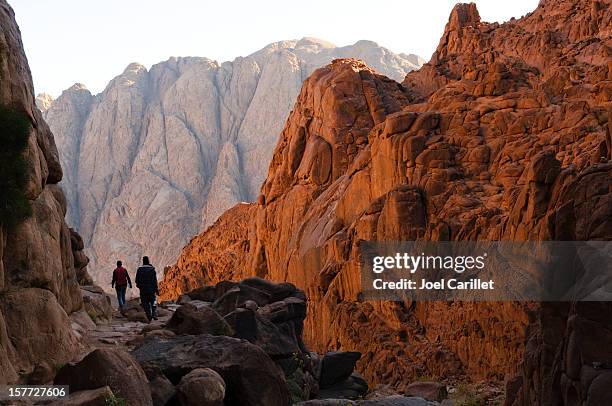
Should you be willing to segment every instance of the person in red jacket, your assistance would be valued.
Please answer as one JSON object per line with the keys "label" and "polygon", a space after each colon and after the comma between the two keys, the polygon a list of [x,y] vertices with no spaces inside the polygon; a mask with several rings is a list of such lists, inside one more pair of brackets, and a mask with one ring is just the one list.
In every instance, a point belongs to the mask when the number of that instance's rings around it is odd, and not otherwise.
{"label": "person in red jacket", "polygon": [[123,312],[125,305],[125,298],[127,287],[132,288],[132,284],[128,273],[126,269],[122,266],[122,261],[117,261],[117,266],[113,273],[112,281],[111,286],[115,288],[117,294],[117,298],[119,305],[119,310]]}

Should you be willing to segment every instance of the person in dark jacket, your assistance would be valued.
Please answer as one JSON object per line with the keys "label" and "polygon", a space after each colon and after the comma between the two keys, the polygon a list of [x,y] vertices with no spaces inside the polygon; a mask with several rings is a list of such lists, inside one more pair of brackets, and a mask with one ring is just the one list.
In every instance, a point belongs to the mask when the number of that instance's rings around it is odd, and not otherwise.
{"label": "person in dark jacket", "polygon": [[117,261],[115,270],[114,268],[112,279],[111,286],[115,288],[120,312],[123,312],[125,308],[126,300],[125,301],[126,291],[128,286],[132,289],[132,283],[130,279],[129,275],[127,271],[122,265],[122,261]]}
{"label": "person in dark jacket", "polygon": [[141,303],[148,318],[149,322],[153,319],[157,320],[156,309],[156,297],[159,293],[155,268],[151,265],[148,256],[143,256],[143,265],[138,268],[136,275],[136,286],[139,288],[140,292]]}

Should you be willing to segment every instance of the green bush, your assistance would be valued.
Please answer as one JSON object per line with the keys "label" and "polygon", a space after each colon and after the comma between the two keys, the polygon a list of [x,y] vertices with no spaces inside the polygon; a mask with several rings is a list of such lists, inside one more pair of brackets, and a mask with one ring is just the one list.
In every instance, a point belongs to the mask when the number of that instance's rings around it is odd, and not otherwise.
{"label": "green bush", "polygon": [[105,401],[105,406],[127,406],[126,402],[124,399],[116,397],[113,393],[112,395],[106,398]]}
{"label": "green bush", "polygon": [[27,115],[5,106],[0,105],[0,225],[8,229],[13,228],[31,215],[31,203],[25,195],[25,189],[27,182],[27,164],[24,157],[24,152],[27,146],[31,125]]}

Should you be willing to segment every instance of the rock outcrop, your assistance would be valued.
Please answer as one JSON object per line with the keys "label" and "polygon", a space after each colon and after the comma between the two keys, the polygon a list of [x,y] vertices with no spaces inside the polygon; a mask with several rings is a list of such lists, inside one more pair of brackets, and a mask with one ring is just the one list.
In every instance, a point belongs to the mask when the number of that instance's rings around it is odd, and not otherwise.
{"label": "rock outcrop", "polygon": [[256,278],[251,278],[238,283],[226,281],[200,288],[183,296],[178,307],[165,327],[177,334],[164,337],[159,335],[146,337],[143,345],[134,351],[135,358],[140,362],[151,381],[167,380],[176,386],[176,393],[181,405],[196,401],[205,402],[205,398],[193,398],[193,392],[203,385],[202,378],[215,388],[210,404],[218,404],[217,394],[221,394],[221,402],[230,405],[289,405],[290,392],[297,394],[302,401],[317,393],[316,379],[312,374],[309,355],[302,343],[303,322],[306,315],[306,299],[303,293],[290,284],[275,284]]}
{"label": "rock outcrop", "polygon": [[[25,187],[20,192],[26,196],[19,206],[31,208],[23,220],[15,224],[3,217],[0,226],[0,366],[0,384],[19,382],[25,383],[36,379],[37,372],[49,370],[72,359],[78,351],[81,344],[72,329],[68,315],[81,309],[83,305],[77,274],[85,275],[87,262],[78,243],[77,235],[70,230],[64,220],[68,204],[58,184],[62,178],[62,169],[53,136],[35,104],[32,81],[18,28],[11,8],[5,1],[0,0],[0,103],[4,109],[14,112],[27,121],[28,131],[25,135],[27,145],[23,153],[7,156],[7,150],[11,152],[11,143],[18,137],[2,117],[1,152],[5,170],[8,162],[16,165],[9,174],[2,172],[2,176],[25,177]],[[5,202],[7,190],[2,188],[2,212],[5,217],[13,202]],[[23,159],[24,168],[17,166]]]}
{"label": "rock outcrop", "polygon": [[127,352],[117,349],[97,349],[88,354],[84,359],[76,363],[63,366],[58,372],[54,380],[55,385],[68,385],[71,392],[91,390],[109,386],[115,396],[130,405],[152,406],[152,398],[147,379],[144,372],[137,362]]}
{"label": "rock outcrop", "polygon": [[[143,340],[132,353],[147,375],[153,395],[155,405],[175,404],[186,405],[285,405],[317,399],[314,404],[353,404],[350,399],[362,399],[369,391],[368,383],[354,370],[361,353],[356,352],[334,352],[321,355],[309,351],[303,341],[303,323],[306,316],[308,300],[303,292],[290,283],[274,283],[255,277],[236,282],[222,281],[214,285],[207,285],[182,295],[176,303],[162,302],[161,306],[173,310],[172,317],[161,326],[149,325]],[[378,405],[393,404],[389,393],[377,393]],[[406,402],[418,401],[413,397],[398,396]],[[219,329],[221,321],[225,326]]]}
{"label": "rock outcrop", "polygon": [[53,101],[54,100],[52,96],[46,93],[41,93],[36,96],[35,103],[37,108],[43,113],[48,109]]}
{"label": "rock outcrop", "polygon": [[285,41],[272,44],[249,56],[220,64],[205,58],[172,58],[147,70],[139,64],[130,64],[123,73],[111,81],[101,94],[94,96],[79,83],[66,91],[46,109],[44,116],[56,136],[65,176],[61,184],[68,201],[68,223],[83,236],[93,278],[106,288],[108,283],[106,275],[118,257],[134,267],[141,255],[149,253],[159,269],[174,263],[181,249],[191,237],[215,221],[220,214],[237,203],[256,199],[276,142],[303,81],[312,71],[338,57],[347,56],[362,58],[383,74],[401,80],[407,72],[420,66],[421,60],[413,55],[396,55],[372,42],[361,41],[351,46],[339,48],[319,40],[306,38],[298,41]]}
{"label": "rock outcrop", "polygon": [[[257,204],[233,209],[202,235],[194,239],[168,273],[162,287],[165,297],[175,297],[203,282],[254,275],[277,281],[289,281],[305,291],[311,300],[305,326],[305,341],[318,351],[338,349],[363,353],[357,368],[373,383],[382,382],[403,388],[417,376],[503,380],[524,372],[525,378],[517,404],[556,404],[550,396],[570,404],[611,398],[605,387],[608,378],[605,360],[610,360],[609,311],[585,304],[562,308],[513,303],[411,303],[365,302],[360,299],[359,244],[361,240],[611,240],[612,236],[612,151],[610,113],[612,66],[610,55],[612,8],[608,1],[542,1],[534,12],[503,24],[482,22],[473,3],[455,6],[432,61],[407,76],[401,85],[374,72],[358,60],[339,60],[314,72],[305,82],[276,147]],[[210,239],[222,236],[219,226],[234,231],[226,246]],[[235,252],[234,258],[246,258],[248,265],[234,267],[225,249]],[[198,255],[214,245],[225,255],[212,253],[202,262]]]}

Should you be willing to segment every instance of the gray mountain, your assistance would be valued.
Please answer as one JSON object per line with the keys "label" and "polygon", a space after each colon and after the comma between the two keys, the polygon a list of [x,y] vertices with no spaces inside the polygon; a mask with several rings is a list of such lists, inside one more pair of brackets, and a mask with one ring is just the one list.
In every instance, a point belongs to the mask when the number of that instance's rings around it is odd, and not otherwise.
{"label": "gray mountain", "polygon": [[142,254],[148,253],[159,268],[174,263],[181,249],[191,237],[216,220],[221,213],[238,202],[256,199],[279,135],[305,78],[314,70],[338,58],[347,57],[360,58],[377,71],[400,82],[409,71],[419,67],[423,60],[414,55],[396,54],[370,41],[361,41],[343,48],[317,39],[305,38],[298,41],[284,41],[271,44],[249,56],[222,63],[199,57],[171,58],[148,69],[138,64],[130,64],[122,74],[113,79],[102,93],[94,96],[81,84],[74,85],[48,105],[49,97],[40,98],[39,106],[45,106],[44,117],[55,135],[65,176],[61,184],[68,199],[67,222],[80,231],[84,239],[92,276],[105,287],[107,274],[117,258],[133,266]]}

